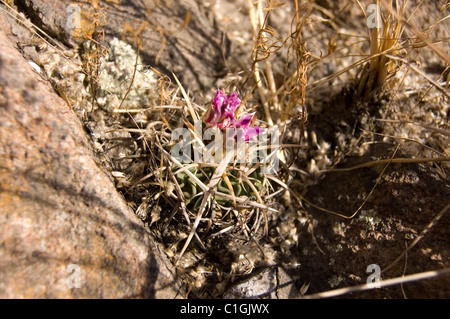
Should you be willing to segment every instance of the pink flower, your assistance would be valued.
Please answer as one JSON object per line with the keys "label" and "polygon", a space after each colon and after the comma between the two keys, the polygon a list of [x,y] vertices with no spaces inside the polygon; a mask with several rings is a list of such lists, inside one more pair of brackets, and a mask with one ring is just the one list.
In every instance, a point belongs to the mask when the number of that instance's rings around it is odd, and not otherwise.
{"label": "pink flower", "polygon": [[239,119],[235,119],[235,113],[241,101],[238,97],[238,93],[236,92],[226,95],[222,90],[217,90],[210,108],[205,115],[205,121],[208,127],[213,127],[217,126],[219,129],[223,130],[227,128],[234,128],[238,130],[242,130],[240,136],[245,139],[246,142],[260,133],[263,129],[256,126],[250,126],[254,120],[255,116],[255,113],[242,115]]}
{"label": "pink flower", "polygon": [[221,130],[229,126],[232,120],[234,120],[234,114],[241,101],[238,97],[237,91],[225,96],[222,90],[217,90],[213,100],[212,106],[207,113],[205,121],[208,126],[218,126]]}
{"label": "pink flower", "polygon": [[256,136],[263,131],[263,129],[257,126],[249,126],[253,123],[255,113],[251,114],[245,114],[242,116],[237,120],[233,120],[232,127],[234,127],[239,130],[240,129],[242,130],[241,134],[241,138],[245,138],[246,143],[247,142],[251,139]]}

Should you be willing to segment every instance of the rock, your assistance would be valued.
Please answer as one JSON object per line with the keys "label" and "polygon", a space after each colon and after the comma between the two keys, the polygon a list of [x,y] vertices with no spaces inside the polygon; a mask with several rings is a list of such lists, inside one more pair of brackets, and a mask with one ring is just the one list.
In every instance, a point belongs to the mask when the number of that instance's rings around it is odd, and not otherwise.
{"label": "rock", "polygon": [[0,274],[0,298],[173,298],[181,295],[171,269],[160,256],[148,233],[117,191],[109,178],[95,163],[90,145],[78,118],[33,69],[13,46],[5,35],[5,24],[0,23]]}
{"label": "rock", "polygon": [[173,71],[187,89],[193,91],[200,90],[209,91],[218,77],[226,73],[224,56],[228,54],[225,35],[215,28],[213,19],[208,16],[202,5],[193,0],[163,2],[149,1],[144,2],[109,0],[100,2],[96,11],[89,1],[52,0],[22,0],[16,2],[20,10],[26,13],[32,22],[44,30],[54,39],[59,39],[64,45],[75,46],[87,39],[94,29],[94,17],[97,16],[100,26],[104,29],[106,42],[110,42],[114,38],[128,38],[131,44],[135,44],[135,38],[138,34],[142,35],[142,46],[140,51],[145,63],[159,68],[162,72],[171,77]]}
{"label": "rock", "polygon": [[234,285],[228,289],[224,297],[226,299],[283,299],[296,298],[300,297],[300,293],[296,288],[292,279],[282,267],[274,267],[272,268],[267,268],[254,274],[249,278]]}

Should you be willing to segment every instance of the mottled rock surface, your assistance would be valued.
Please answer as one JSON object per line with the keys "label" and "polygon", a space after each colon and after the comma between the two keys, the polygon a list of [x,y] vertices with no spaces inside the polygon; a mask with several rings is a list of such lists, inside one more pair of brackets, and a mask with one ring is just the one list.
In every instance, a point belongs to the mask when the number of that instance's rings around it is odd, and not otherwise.
{"label": "mottled rock surface", "polygon": [[4,33],[10,31],[1,20],[0,30],[0,298],[172,298],[180,295],[171,270],[160,257],[147,232],[116,190],[112,182],[95,163],[90,146],[78,118],[33,69],[13,46]]}
{"label": "mottled rock surface", "polygon": [[31,21],[44,30],[54,38],[69,46],[75,46],[84,41],[93,30],[94,17],[98,17],[99,26],[104,30],[105,42],[109,43],[113,38],[124,38],[134,45],[136,36],[141,36],[142,42],[141,53],[145,63],[153,65],[167,75],[172,77],[172,71],[189,90],[209,91],[218,77],[226,73],[224,58],[228,53],[227,42],[225,35],[215,27],[211,12],[206,12],[202,5],[193,0],[173,1],[120,1],[116,0],[100,1],[96,11],[89,1],[51,0],[22,0],[17,2],[19,9],[27,14]]}
{"label": "mottled rock surface", "polygon": [[247,279],[239,282],[232,286],[225,294],[224,298],[237,299],[288,299],[301,297],[301,295],[294,285],[294,281],[284,269],[280,267],[274,267],[272,268],[267,268]]}

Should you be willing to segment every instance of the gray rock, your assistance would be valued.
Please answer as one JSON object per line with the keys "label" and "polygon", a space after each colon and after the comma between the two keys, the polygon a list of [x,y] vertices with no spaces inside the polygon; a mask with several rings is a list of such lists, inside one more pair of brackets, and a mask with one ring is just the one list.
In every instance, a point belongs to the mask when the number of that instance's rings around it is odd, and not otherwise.
{"label": "gray rock", "polygon": [[5,35],[5,24],[0,23],[0,272],[0,298],[173,298],[181,295],[171,268],[165,263],[144,227],[127,205],[107,176],[95,163],[90,146],[78,118],[33,69],[13,46]]}
{"label": "gray rock", "polygon": [[135,37],[140,33],[142,40],[141,54],[145,62],[160,69],[165,74],[171,77],[173,71],[186,88],[192,91],[200,90],[209,91],[218,77],[226,73],[224,57],[228,55],[228,41],[225,35],[215,27],[214,20],[197,1],[191,0],[158,2],[154,1],[100,1],[97,11],[87,2],[75,2],[68,0],[22,0],[17,2],[18,8],[27,14],[31,21],[48,33],[53,39],[59,39],[64,45],[75,46],[87,39],[87,35],[93,31],[94,16],[98,14],[98,20],[105,33],[105,41],[109,42],[114,38],[127,38],[131,44],[135,44]]}
{"label": "gray rock", "polygon": [[260,272],[253,275],[249,278],[234,285],[227,291],[224,297],[226,299],[283,299],[296,298],[300,297],[300,293],[296,288],[293,280],[283,268],[279,267],[274,267],[272,268],[267,268]]}

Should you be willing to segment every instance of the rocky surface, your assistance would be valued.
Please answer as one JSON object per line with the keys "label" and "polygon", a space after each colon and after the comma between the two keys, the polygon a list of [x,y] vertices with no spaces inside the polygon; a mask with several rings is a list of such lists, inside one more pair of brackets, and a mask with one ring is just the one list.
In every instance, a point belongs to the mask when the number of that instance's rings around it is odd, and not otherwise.
{"label": "rocky surface", "polygon": [[52,0],[22,0],[17,2],[18,8],[28,16],[30,20],[57,40],[68,46],[77,46],[93,32],[95,20],[104,31],[106,45],[114,38],[127,39],[136,47],[135,37],[140,36],[142,40],[141,54],[146,64],[150,64],[170,76],[172,71],[179,78],[182,83],[194,91],[204,91],[214,87],[216,79],[226,72],[224,57],[228,55],[227,42],[226,36],[219,29],[215,28],[211,13],[206,11],[201,4],[191,0],[154,2],[150,1],[123,1],[111,0],[99,2],[97,11],[88,1]]}
{"label": "rocky surface", "polygon": [[243,281],[239,281],[227,290],[227,291],[223,298],[236,299],[256,299],[260,298],[273,299],[283,299],[298,298],[302,296],[294,284],[294,281],[290,275],[281,267],[274,267],[272,268],[267,268],[261,271],[257,272],[249,278]]}
{"label": "rocky surface", "polygon": [[5,34],[10,32],[9,26],[0,23],[0,112],[0,274],[0,298],[173,298],[181,295],[170,267],[160,257],[158,251],[143,226],[116,190],[112,182],[96,164],[92,154],[92,149],[79,120],[67,105],[33,69],[14,47]]}

